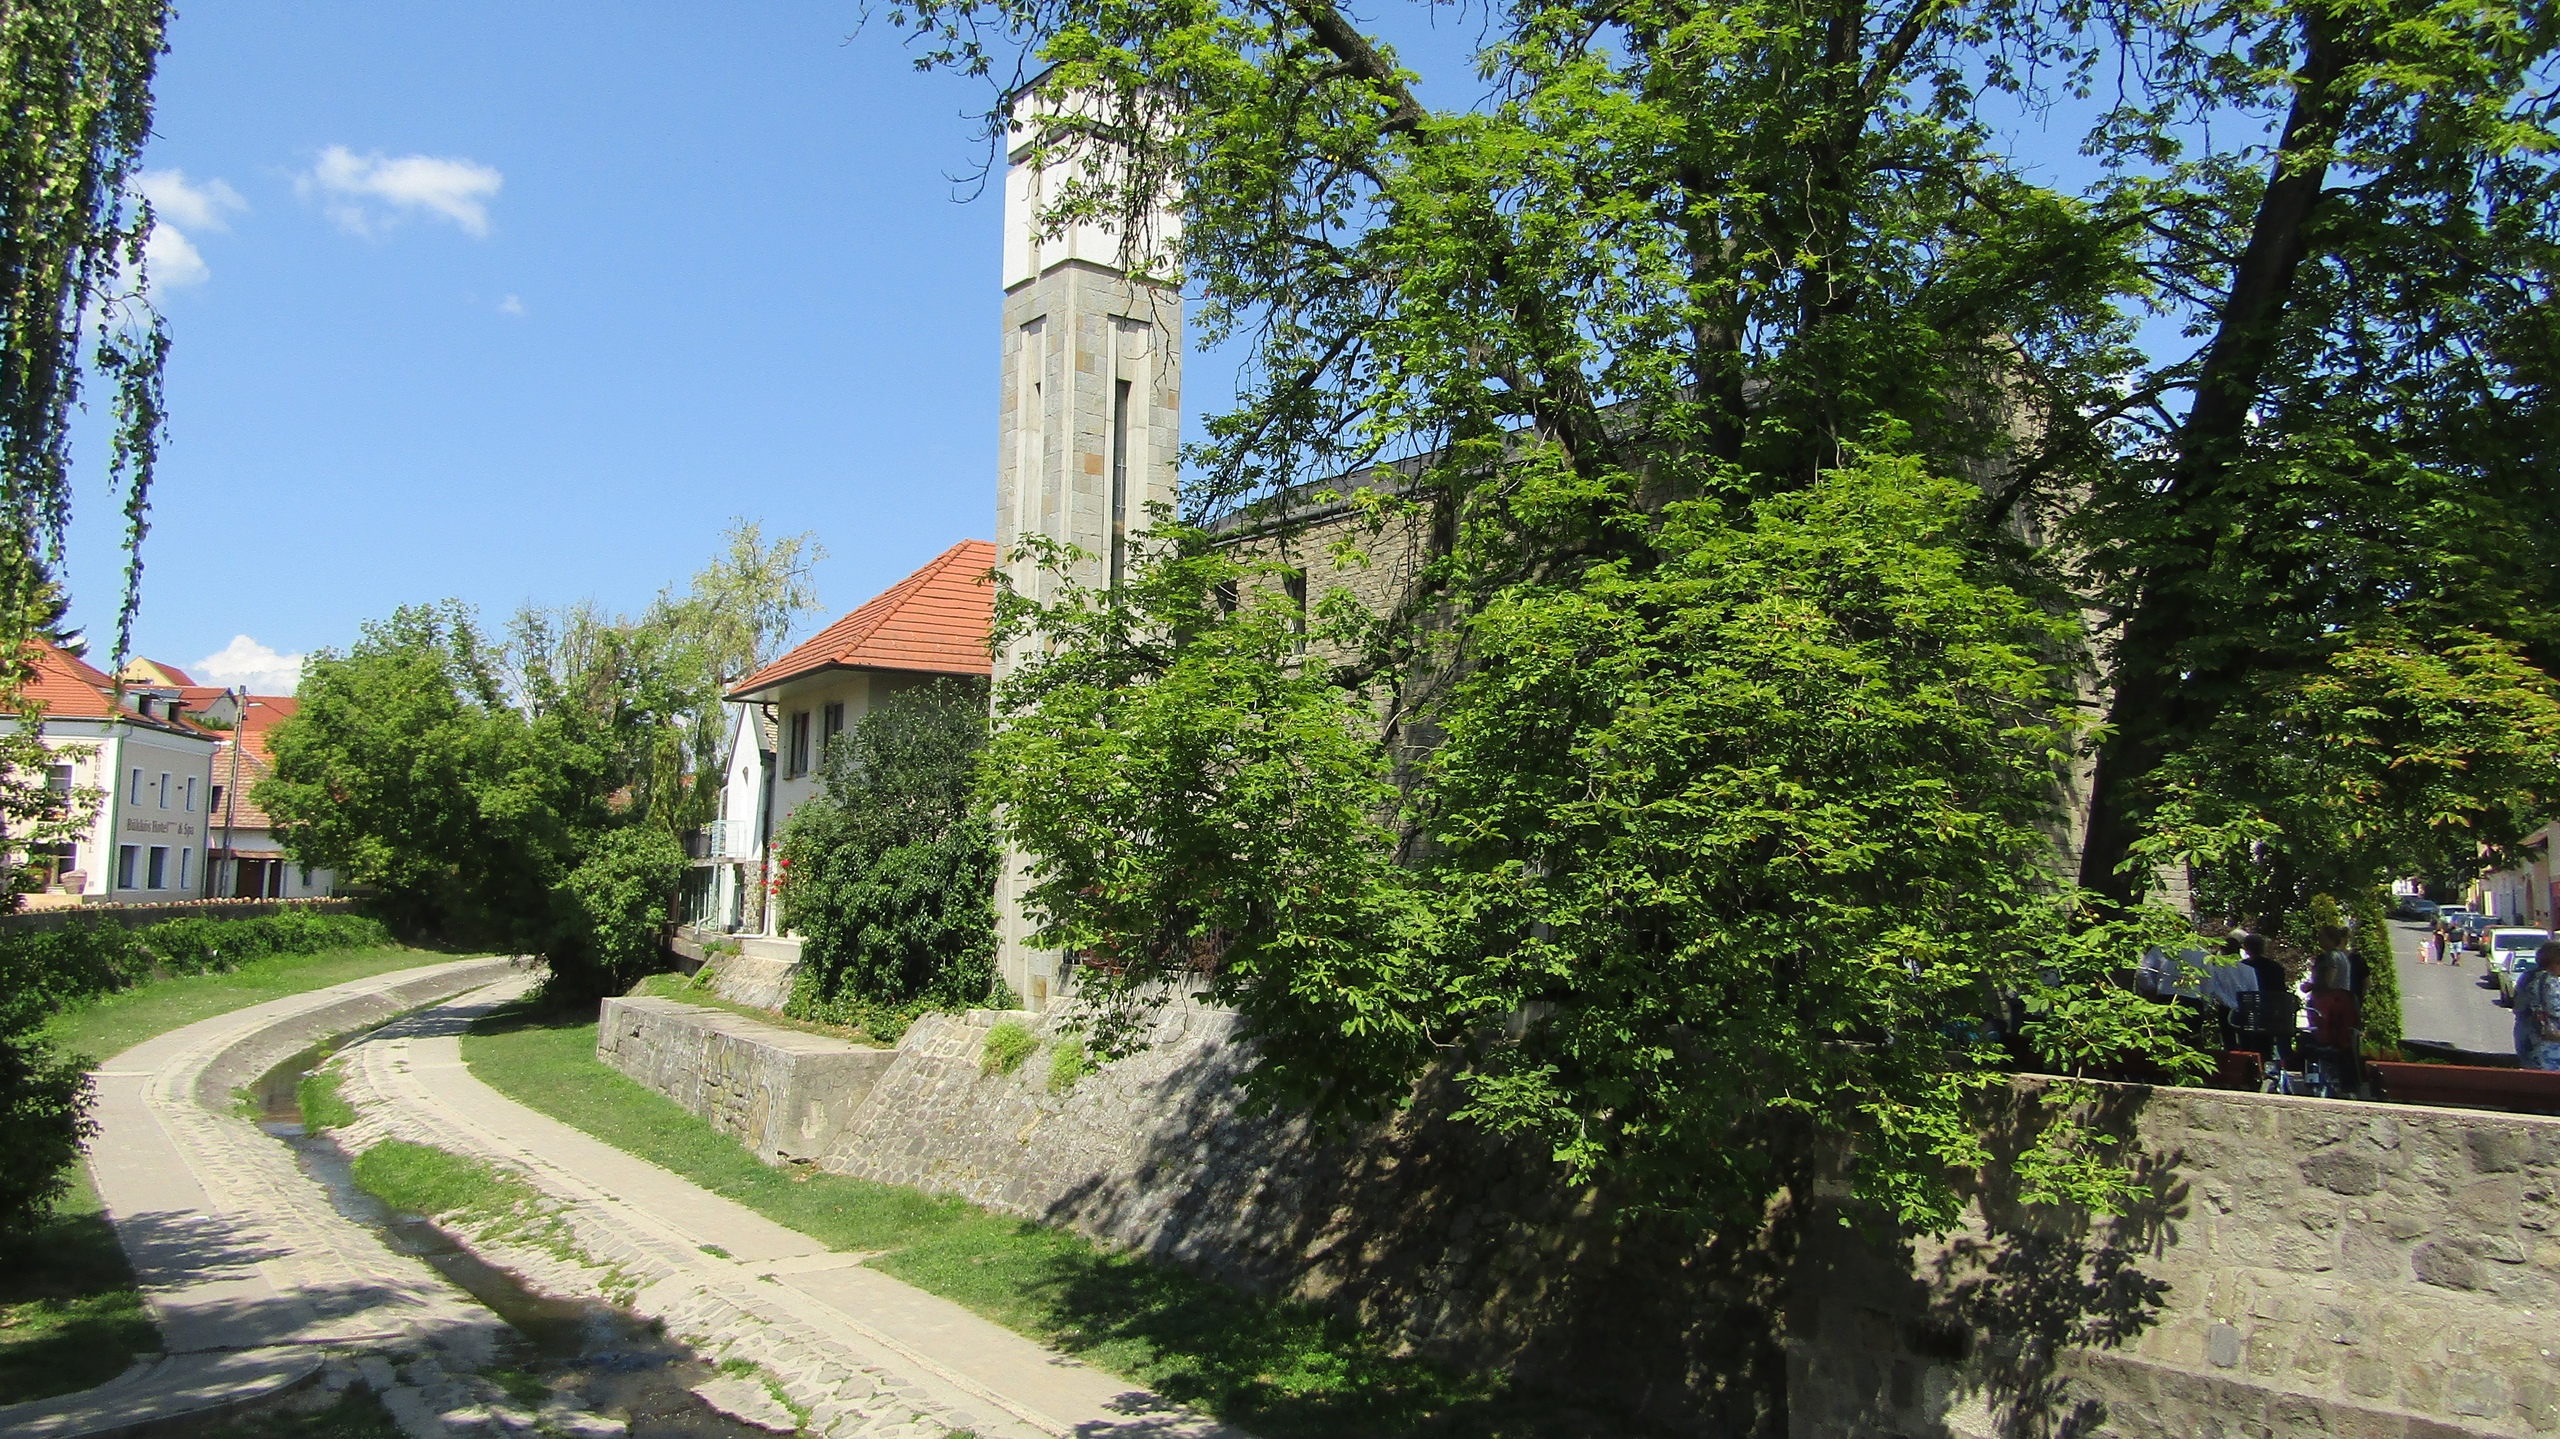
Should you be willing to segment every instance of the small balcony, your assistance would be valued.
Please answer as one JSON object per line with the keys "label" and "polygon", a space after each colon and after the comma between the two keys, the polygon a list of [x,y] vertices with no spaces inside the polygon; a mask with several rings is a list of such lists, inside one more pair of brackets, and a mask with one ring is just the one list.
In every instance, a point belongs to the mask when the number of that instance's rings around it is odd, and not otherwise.
{"label": "small balcony", "polygon": [[706,862],[747,861],[755,859],[753,827],[745,822],[714,821],[700,828],[684,832],[681,839],[687,859]]}

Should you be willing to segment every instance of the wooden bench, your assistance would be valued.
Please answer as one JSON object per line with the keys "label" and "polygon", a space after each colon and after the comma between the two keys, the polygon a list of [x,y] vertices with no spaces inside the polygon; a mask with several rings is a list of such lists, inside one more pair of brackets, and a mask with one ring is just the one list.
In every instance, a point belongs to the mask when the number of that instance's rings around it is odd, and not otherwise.
{"label": "wooden bench", "polygon": [[2381,1077],[2386,1097],[2395,1102],[2495,1109],[2513,1112],[2560,1114],[2560,1072],[2479,1066],[2370,1061],[2367,1067]]}

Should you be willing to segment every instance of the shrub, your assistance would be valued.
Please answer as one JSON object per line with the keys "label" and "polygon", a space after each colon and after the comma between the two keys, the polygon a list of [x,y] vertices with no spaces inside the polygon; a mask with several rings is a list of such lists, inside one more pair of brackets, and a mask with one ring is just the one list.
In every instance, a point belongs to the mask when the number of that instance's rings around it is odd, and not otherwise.
{"label": "shrub", "polygon": [[947,680],[889,697],[828,748],[820,794],[794,812],[782,838],[783,901],[791,930],[802,936],[804,972],[816,977],[790,1014],[816,1020],[825,1005],[846,1003],[913,1013],[919,1008],[957,1008],[984,1002],[994,981],[994,885],[1000,861],[991,823],[972,799],[978,759],[986,741],[987,703],[983,685]]}
{"label": "shrub", "polygon": [[1006,1020],[997,1024],[989,1031],[982,1048],[982,1071],[990,1075],[1015,1073],[1040,1046],[1040,1042],[1028,1027],[1017,1021]]}
{"label": "shrub", "polygon": [[1090,1052],[1081,1039],[1069,1038],[1060,1042],[1053,1050],[1048,1078],[1048,1089],[1055,1094],[1063,1094],[1069,1091],[1084,1077],[1094,1072],[1096,1067]]}
{"label": "shrub", "polygon": [[2365,1043],[2369,1047],[2396,1053],[2403,1041],[2403,1021],[2398,980],[2389,929],[2389,904],[2381,889],[2366,892],[2355,902],[2354,952],[2365,968],[2368,988],[2361,1007]]}
{"label": "shrub", "polygon": [[15,1250],[37,1229],[67,1185],[69,1167],[78,1156],[81,1140],[96,1130],[87,1113],[90,1086],[81,1058],[56,1052],[40,1038],[40,1029],[51,1011],[35,996],[0,990],[0,1154],[7,1157],[0,1165],[0,1253]]}
{"label": "shrub", "polygon": [[579,913],[548,954],[553,986],[575,994],[618,993],[655,964],[661,936],[669,918],[669,902],[687,864],[682,849],[670,833],[647,825],[600,831],[564,884]]}

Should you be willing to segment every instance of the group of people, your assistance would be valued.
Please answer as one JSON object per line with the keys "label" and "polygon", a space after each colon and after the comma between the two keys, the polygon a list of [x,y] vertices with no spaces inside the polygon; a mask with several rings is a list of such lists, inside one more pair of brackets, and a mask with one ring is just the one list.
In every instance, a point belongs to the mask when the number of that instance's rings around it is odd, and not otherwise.
{"label": "group of people", "polygon": [[2511,1001],[2514,1018],[2514,1045],[2522,1066],[2540,1070],[2560,1070],[2560,941],[2542,943],[2536,952],[2534,965],[2517,976]]}
{"label": "group of people", "polygon": [[[2299,1040],[2351,1057],[2357,1048],[2369,968],[2350,946],[2348,930],[2324,927],[2316,937],[2320,947],[2298,987],[2261,934],[2239,933],[2227,938],[2223,957],[2209,959],[2203,950],[2191,948],[2174,955],[2157,948],[2146,953],[2136,977],[2137,992],[2186,1005],[2195,1013],[2200,1041],[2227,1050],[2260,1053],[2286,1069],[2296,1066]],[[2560,983],[2552,987],[2556,1036],[2560,1036]],[[2554,1039],[2555,1058],[2560,1058],[2560,1039]]]}

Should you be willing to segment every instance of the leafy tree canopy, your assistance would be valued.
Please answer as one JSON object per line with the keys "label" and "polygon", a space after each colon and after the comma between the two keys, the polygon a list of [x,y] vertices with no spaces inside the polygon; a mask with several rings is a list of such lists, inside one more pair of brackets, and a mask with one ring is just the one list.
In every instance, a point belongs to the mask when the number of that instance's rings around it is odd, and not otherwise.
{"label": "leafy tree canopy", "polygon": [[[1789,1114],[1854,1136],[1864,1189],[1918,1220],[1945,1218],[1942,1172],[1968,1156],[1954,1104],[1976,1071],[1955,1016],[1987,984],[2036,990],[2036,1043],[2079,1064],[2150,1041],[2096,977],[2131,956],[2158,859],[2179,855],[2264,917],[2430,859],[2477,865],[2560,804],[2547,727],[2560,595],[2560,491],[2550,486],[2555,13],[2470,0],[2232,0],[2214,5],[1527,0],[1486,11],[1474,109],[1431,112],[1394,54],[1330,0],[906,0],[925,64],[1041,81],[1014,109],[1060,174],[1043,221],[1118,226],[1134,261],[1164,209],[1208,332],[1249,348],[1248,384],[1197,455],[1189,519],[1284,518],[1334,476],[1400,460],[1352,509],[1424,557],[1418,585],[1366,612],[1306,554],[1319,622],[1304,653],[1279,599],[1219,608],[1220,561],[1198,534],[1124,593],[1013,613],[1039,640],[996,744],[1002,813],[1046,867],[1035,902],[1055,942],[1166,972],[1210,958],[1263,1037],[1261,1083],[1298,1098],[1384,1103],[1429,1055],[1461,1056],[1483,1122],[1545,1136],[1576,1171],[1625,1170],[1671,1206],[1747,1216],[1784,1166],[1759,1139]],[[2060,190],[2015,161],[2013,115],[2086,115],[2092,182]],[[2096,759],[2082,825],[2059,812],[2073,754]],[[2189,339],[2154,354],[2134,343],[2143,321]],[[2054,1182],[2105,1184],[2061,1147]]]}

